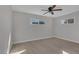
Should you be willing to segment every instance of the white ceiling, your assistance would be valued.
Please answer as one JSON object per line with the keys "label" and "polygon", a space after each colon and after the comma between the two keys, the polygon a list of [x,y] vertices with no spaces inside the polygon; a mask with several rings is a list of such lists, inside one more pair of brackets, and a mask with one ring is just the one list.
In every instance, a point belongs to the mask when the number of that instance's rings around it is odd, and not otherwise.
{"label": "white ceiling", "polygon": [[[16,11],[28,13],[40,15],[44,15],[42,14],[46,12],[47,11],[41,11],[41,9],[43,9],[47,10],[48,7],[52,5],[15,5],[11,7],[14,9],[12,10]],[[79,10],[79,5],[57,5],[56,8],[62,8],[64,10],[60,11],[56,11],[55,10],[54,15],[52,15],[49,13],[43,16],[56,17],[57,17],[68,14]]]}

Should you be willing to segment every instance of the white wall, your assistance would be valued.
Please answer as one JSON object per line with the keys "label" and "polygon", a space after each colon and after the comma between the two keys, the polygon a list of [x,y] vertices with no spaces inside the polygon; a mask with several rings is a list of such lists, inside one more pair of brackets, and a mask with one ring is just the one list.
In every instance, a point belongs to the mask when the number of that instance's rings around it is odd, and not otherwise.
{"label": "white wall", "polygon": [[24,42],[33,40],[45,38],[52,37],[53,35],[53,19],[51,18],[40,16],[37,15],[37,18],[41,19],[46,21],[48,23],[41,25],[35,25],[31,24],[31,19],[36,17],[36,15],[26,13],[18,12],[13,12],[13,17],[14,15],[13,19],[14,17],[13,21],[14,19],[13,23],[14,22],[13,28],[14,27],[13,31],[13,35],[14,43]]}
{"label": "white wall", "polygon": [[[56,37],[63,38],[67,40],[79,43],[79,11],[66,15],[62,16],[55,19],[55,20],[54,26],[55,24],[54,28],[55,27],[54,31],[56,32],[54,32]],[[74,24],[61,24],[61,20],[68,19],[69,18],[74,18],[75,22]]]}
{"label": "white wall", "polygon": [[9,43],[10,40],[9,35],[11,31],[11,6],[7,6],[3,5],[5,6],[0,6],[0,53],[7,53],[7,52],[9,48],[10,42]]}
{"label": "white wall", "polygon": [[[51,18],[40,16],[38,14],[37,18],[42,19],[47,21],[47,24],[41,25],[34,25],[30,24],[32,17],[33,19],[36,15],[26,13],[18,12],[13,12],[13,17],[14,15],[13,19],[14,17],[13,22],[13,38],[12,38],[14,41],[14,43],[24,42],[38,39],[50,37],[55,37],[53,36],[60,38],[64,38],[66,40],[72,41],[78,43],[79,43],[79,31],[78,33],[79,29],[79,11],[66,15],[55,18]],[[61,24],[61,20],[68,19],[70,18],[74,18],[75,19],[75,23],[73,24]]]}

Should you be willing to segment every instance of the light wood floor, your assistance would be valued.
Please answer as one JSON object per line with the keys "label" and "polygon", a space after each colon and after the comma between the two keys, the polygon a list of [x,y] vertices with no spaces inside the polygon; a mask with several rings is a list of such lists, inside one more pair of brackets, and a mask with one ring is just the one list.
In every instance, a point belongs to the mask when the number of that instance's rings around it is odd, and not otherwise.
{"label": "light wood floor", "polygon": [[44,39],[33,41],[22,43],[17,44],[13,45],[13,46],[10,53],[12,54],[16,53],[14,54],[79,54],[79,44],[68,41],[56,38],[46,38],[48,39]]}

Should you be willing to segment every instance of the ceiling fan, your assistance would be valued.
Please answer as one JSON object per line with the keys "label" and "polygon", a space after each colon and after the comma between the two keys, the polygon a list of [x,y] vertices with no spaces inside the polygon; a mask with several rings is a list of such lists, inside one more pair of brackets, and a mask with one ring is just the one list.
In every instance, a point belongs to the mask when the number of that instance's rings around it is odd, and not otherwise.
{"label": "ceiling fan", "polygon": [[41,10],[44,11],[48,11],[42,15],[44,15],[48,13],[52,13],[50,14],[54,15],[54,11],[62,11],[62,9],[55,9],[56,5],[52,5],[54,6],[48,7],[48,10]]}

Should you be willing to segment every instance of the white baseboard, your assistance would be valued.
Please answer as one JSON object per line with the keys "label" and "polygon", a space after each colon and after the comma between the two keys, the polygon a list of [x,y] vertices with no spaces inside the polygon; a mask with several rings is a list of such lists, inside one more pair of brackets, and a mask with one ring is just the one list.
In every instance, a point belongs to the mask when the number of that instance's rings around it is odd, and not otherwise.
{"label": "white baseboard", "polygon": [[71,40],[68,38],[66,38],[62,36],[54,35],[54,37],[65,40],[70,41],[76,43],[78,43],[79,45],[79,41]]}
{"label": "white baseboard", "polygon": [[49,36],[47,37],[37,38],[29,40],[19,41],[20,42],[15,42],[12,44],[16,44],[26,42],[38,40],[40,40],[48,38],[52,38],[54,36]]}
{"label": "white baseboard", "polygon": [[51,36],[39,38],[28,40],[16,42],[13,43],[16,44],[26,42],[38,40],[49,38],[55,37],[61,39],[69,41],[76,43],[78,43],[79,45],[79,41],[70,40],[69,38],[66,38],[62,36],[54,35],[52,36]]}

